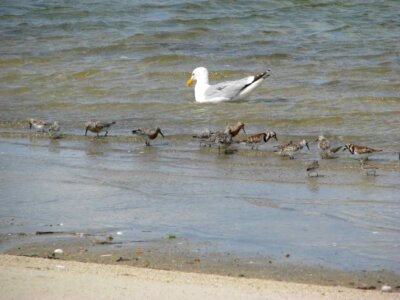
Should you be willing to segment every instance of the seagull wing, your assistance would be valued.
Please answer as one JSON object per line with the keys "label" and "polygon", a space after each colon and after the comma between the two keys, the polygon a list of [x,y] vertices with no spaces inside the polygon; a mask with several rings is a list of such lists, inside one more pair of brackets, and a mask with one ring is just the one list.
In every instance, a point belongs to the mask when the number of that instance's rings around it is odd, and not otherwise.
{"label": "seagull wing", "polygon": [[254,75],[249,77],[234,81],[230,81],[219,83],[215,85],[210,85],[205,92],[205,98],[215,101],[224,101],[231,100],[237,97],[241,92],[244,89],[253,81]]}

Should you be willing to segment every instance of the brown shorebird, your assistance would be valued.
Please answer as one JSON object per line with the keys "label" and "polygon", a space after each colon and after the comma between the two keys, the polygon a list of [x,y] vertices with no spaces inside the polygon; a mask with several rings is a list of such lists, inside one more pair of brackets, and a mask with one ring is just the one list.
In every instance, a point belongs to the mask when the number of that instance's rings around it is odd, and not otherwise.
{"label": "brown shorebird", "polygon": [[366,146],[362,146],[353,144],[349,143],[351,144],[346,144],[343,150],[343,151],[348,150],[351,154],[356,156],[360,158],[360,160],[368,160],[368,157],[376,153],[376,152],[380,152],[383,150],[374,149]]}
{"label": "brown shorebird", "polygon": [[233,125],[229,125],[225,128],[224,132],[220,131],[214,132],[209,129],[206,129],[200,132],[199,134],[193,135],[193,138],[198,138],[203,140],[208,139],[213,135],[221,133],[226,133],[234,137],[241,131],[239,130],[243,130],[244,133],[246,133],[244,127],[245,127],[244,123],[240,122],[236,123],[238,124]]}
{"label": "brown shorebird", "polygon": [[50,137],[56,139],[61,137],[61,132],[60,134],[61,127],[57,121],[55,121],[49,128],[48,130]]}
{"label": "brown shorebird", "polygon": [[104,130],[106,131],[106,132],[104,136],[107,136],[108,132],[108,130],[111,126],[112,125],[116,123],[117,122],[107,122],[95,120],[91,120],[85,123],[86,128],[85,135],[86,136],[88,131],[90,131],[96,133],[98,137],[100,135],[98,134]]}
{"label": "brown shorebird", "polygon": [[336,148],[331,148],[330,142],[322,135],[320,135],[315,141],[315,142],[318,142],[317,146],[320,151],[320,154],[321,158],[326,159],[337,158],[337,156],[335,156],[335,153],[339,151],[342,147],[343,146],[334,147]]}
{"label": "brown shorebird", "polygon": [[289,156],[289,159],[294,159],[294,154],[299,152],[305,145],[310,151],[307,141],[303,139],[302,141],[301,141],[297,144],[289,143],[285,145],[281,145],[275,148],[279,148],[278,149],[274,151],[283,156]]}
{"label": "brown shorebird", "polygon": [[146,146],[150,146],[150,140],[153,140],[157,138],[158,134],[160,134],[163,138],[164,136],[159,127],[155,128],[140,128],[133,130],[132,129],[132,134],[136,134],[137,135],[145,138],[145,144]]}
{"label": "brown shorebird", "polygon": [[260,133],[249,136],[244,140],[240,143],[245,143],[251,145],[251,149],[253,149],[263,142],[266,143],[272,138],[273,138],[277,141],[278,141],[276,133],[273,131],[265,133]]}
{"label": "brown shorebird", "polygon": [[246,134],[245,129],[245,124],[241,122],[236,123],[238,124],[232,125],[227,126],[224,132],[224,133],[228,133],[232,136],[230,137],[235,137],[242,129],[245,134]]}
{"label": "brown shorebird", "polygon": [[40,131],[44,132],[47,126],[49,125],[48,122],[46,122],[42,120],[38,119],[30,118],[28,121],[30,129],[32,129],[32,127],[38,131]]}
{"label": "brown shorebird", "polygon": [[318,174],[317,169],[319,168],[319,164],[318,161],[314,160],[309,166],[307,166],[306,170],[308,174],[309,177],[318,177]]}

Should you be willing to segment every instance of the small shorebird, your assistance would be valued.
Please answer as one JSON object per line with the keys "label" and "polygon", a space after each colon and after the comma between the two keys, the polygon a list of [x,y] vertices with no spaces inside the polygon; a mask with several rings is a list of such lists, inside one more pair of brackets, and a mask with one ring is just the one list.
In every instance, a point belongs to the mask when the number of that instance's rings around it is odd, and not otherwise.
{"label": "small shorebird", "polygon": [[314,160],[306,169],[307,172],[309,177],[318,177],[319,175],[317,171],[318,167],[319,169],[319,165],[318,161]]}
{"label": "small shorebird", "polygon": [[200,145],[204,144],[206,147],[207,145],[210,147],[213,145],[217,145],[219,154],[222,147],[225,151],[230,147],[233,141],[232,136],[229,132],[218,132],[211,134],[211,136],[207,139],[200,141]]}
{"label": "small shorebird", "polygon": [[232,136],[230,137],[235,137],[242,129],[245,134],[246,134],[245,128],[245,124],[241,122],[236,123],[238,124],[232,125],[227,126],[224,132],[227,133],[228,133]]}
{"label": "small shorebird", "polygon": [[30,118],[28,121],[30,129],[32,129],[32,127],[38,131],[40,131],[44,132],[47,126],[49,125],[48,122],[46,122],[42,120],[38,119]]}
{"label": "small shorebird", "polygon": [[159,127],[155,128],[140,128],[133,130],[132,129],[132,134],[135,134],[142,137],[145,137],[145,144],[146,146],[150,146],[150,140],[153,140],[157,138],[158,134],[160,134],[163,138],[164,136]]}
{"label": "small shorebird", "polygon": [[57,121],[55,121],[49,128],[48,130],[50,137],[56,139],[61,137],[61,132],[60,134],[61,127]]}
{"label": "small shorebird", "polygon": [[270,69],[257,75],[247,77],[242,79],[224,82],[213,85],[209,84],[208,70],[203,67],[199,67],[193,70],[191,78],[187,82],[187,86],[190,87],[195,79],[196,83],[195,88],[195,101],[201,103],[209,102],[218,103],[218,102],[235,100],[244,98],[257,87],[261,84],[263,80],[269,76]]}
{"label": "small shorebird", "polygon": [[335,153],[339,151],[342,147],[342,146],[331,148],[330,142],[322,135],[321,135],[314,141],[319,143],[317,145],[317,146],[320,151],[320,154],[321,158],[326,159],[337,158],[337,156],[335,156]]}
{"label": "small shorebird", "polygon": [[366,171],[366,175],[369,176],[377,176],[376,174],[376,170],[380,168],[370,164],[367,164],[364,160],[360,160],[360,169],[364,171]]}
{"label": "small shorebird", "polygon": [[257,148],[259,144],[263,143],[262,142],[266,143],[272,138],[273,138],[277,141],[278,141],[276,133],[273,131],[265,133],[260,133],[249,136],[244,140],[240,143],[245,143],[249,145],[251,145],[251,149]]}
{"label": "small shorebird", "polygon": [[[244,123],[240,122],[236,123],[238,124],[233,125],[229,125],[225,128],[224,133],[228,133],[233,137],[234,137],[241,131],[239,130],[243,130],[244,133],[246,133],[244,127],[245,127]],[[209,139],[213,134],[222,133],[222,131],[220,131],[214,132],[209,129],[202,130],[199,134],[193,135],[193,138],[205,139]]]}
{"label": "small shorebird", "polygon": [[86,128],[85,135],[86,136],[88,131],[90,131],[96,133],[98,137],[99,135],[99,133],[104,130],[106,131],[105,135],[103,136],[107,136],[108,132],[108,130],[107,129],[111,127],[111,125],[115,124],[116,123],[115,121],[111,122],[107,122],[95,120],[91,120],[85,123]]}
{"label": "small shorebird", "polygon": [[211,135],[215,133],[209,129],[205,129],[203,130],[197,134],[196,134],[191,137],[201,139],[206,139],[210,138]]}
{"label": "small shorebird", "polygon": [[301,141],[297,144],[289,143],[285,145],[282,145],[275,147],[278,148],[278,149],[274,151],[283,156],[289,156],[289,159],[294,159],[294,154],[298,152],[304,148],[305,145],[309,151],[310,150],[307,141],[303,139],[302,141]]}
{"label": "small shorebird", "polygon": [[366,146],[362,146],[353,144],[349,143],[351,144],[346,144],[343,150],[343,151],[347,150],[353,155],[355,155],[361,159],[359,160],[368,160],[368,157],[372,155],[377,152],[381,152],[383,150],[378,149],[374,149]]}

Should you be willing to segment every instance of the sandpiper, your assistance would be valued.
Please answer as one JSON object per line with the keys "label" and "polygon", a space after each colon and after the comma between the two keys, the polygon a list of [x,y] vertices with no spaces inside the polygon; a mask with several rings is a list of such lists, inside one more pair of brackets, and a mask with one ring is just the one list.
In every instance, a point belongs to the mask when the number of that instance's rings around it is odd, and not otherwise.
{"label": "sandpiper", "polygon": [[238,124],[233,125],[229,125],[225,128],[224,132],[220,131],[214,132],[209,129],[206,129],[200,132],[199,134],[193,135],[193,138],[198,138],[203,140],[205,139],[209,139],[212,135],[220,133],[226,133],[234,137],[241,131],[239,130],[243,130],[244,133],[246,133],[244,127],[245,126],[244,123],[240,122],[236,123]]}
{"label": "sandpiper", "polygon": [[380,168],[370,164],[367,164],[364,160],[360,160],[360,169],[364,171],[366,171],[366,175],[369,176],[377,176],[376,174],[376,170]]}
{"label": "sandpiper", "polygon": [[210,137],[214,132],[207,128],[208,129],[205,129],[200,132],[199,133],[192,136],[194,138],[202,139],[206,139],[210,138]]}
{"label": "sandpiper", "polygon": [[377,152],[381,152],[383,150],[378,149],[374,149],[366,146],[362,146],[353,144],[349,143],[351,144],[346,144],[343,150],[343,151],[347,150],[353,155],[355,155],[361,159],[359,160],[368,160],[368,157],[372,155]]}
{"label": "sandpiper", "polygon": [[136,134],[137,135],[145,138],[145,144],[146,146],[150,146],[150,140],[153,140],[157,138],[158,134],[160,134],[163,138],[164,136],[159,127],[155,128],[140,128],[133,130],[132,129],[132,134]]}
{"label": "sandpiper", "polygon": [[319,143],[317,145],[317,146],[320,151],[320,154],[321,158],[326,159],[336,158],[338,157],[334,154],[342,148],[342,146],[334,147],[336,148],[331,148],[330,142],[322,135],[321,135],[314,141]]}
{"label": "sandpiper", "polygon": [[229,125],[226,127],[224,132],[227,133],[228,133],[232,136],[230,137],[235,137],[242,129],[245,134],[246,134],[245,128],[245,124],[241,122],[236,123],[238,124],[233,125]]}
{"label": "sandpiper", "polygon": [[111,125],[115,124],[116,123],[115,121],[111,122],[107,122],[95,120],[91,120],[85,123],[86,128],[85,135],[86,136],[88,131],[90,131],[96,133],[98,137],[99,135],[99,133],[104,130],[106,131],[105,135],[103,136],[107,136],[108,132],[108,130],[107,129],[111,127]]}
{"label": "sandpiper", "polygon": [[38,119],[30,118],[28,121],[30,129],[32,129],[32,127],[38,131],[40,131],[44,132],[47,126],[49,125],[48,122],[46,122],[42,120]]}
{"label": "sandpiper", "polygon": [[262,142],[266,143],[272,138],[273,138],[277,141],[278,141],[276,133],[274,131],[270,131],[272,132],[260,133],[249,136],[244,140],[241,142],[244,143],[251,145],[251,149],[257,148],[258,144],[261,144]]}
{"label": "sandpiper", "polygon": [[307,166],[306,170],[308,174],[309,177],[317,177],[319,176],[317,170],[319,168],[319,164],[317,160],[315,160],[308,166]]}
{"label": "sandpiper", "polygon": [[220,153],[221,148],[222,148],[226,151],[231,145],[233,141],[232,136],[229,132],[218,132],[211,134],[211,136],[207,139],[201,141],[200,144],[201,145],[209,146],[210,147],[214,145],[218,147],[218,152]]}
{"label": "sandpiper", "polygon": [[50,137],[56,139],[61,137],[61,132],[60,134],[61,127],[57,121],[55,121],[49,128],[48,130]]}
{"label": "sandpiper", "polygon": [[289,156],[290,159],[294,159],[294,154],[298,152],[303,149],[304,146],[306,146],[308,150],[310,150],[307,141],[303,139],[302,141],[301,141],[297,144],[289,143],[285,145],[277,146],[278,149],[274,151],[277,152],[281,155],[284,156]]}

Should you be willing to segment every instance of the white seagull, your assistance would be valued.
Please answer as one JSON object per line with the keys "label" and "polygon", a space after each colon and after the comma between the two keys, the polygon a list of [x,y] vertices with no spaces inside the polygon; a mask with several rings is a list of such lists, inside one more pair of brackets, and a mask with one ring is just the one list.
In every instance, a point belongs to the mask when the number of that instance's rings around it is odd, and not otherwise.
{"label": "white seagull", "polygon": [[212,103],[242,99],[248,95],[252,91],[261,84],[263,80],[269,76],[270,69],[260,74],[233,81],[228,81],[212,85],[209,84],[208,71],[205,67],[199,67],[193,70],[191,78],[187,82],[187,86],[190,87],[195,79],[196,80],[195,91],[195,98],[196,102],[203,103],[209,102]]}

